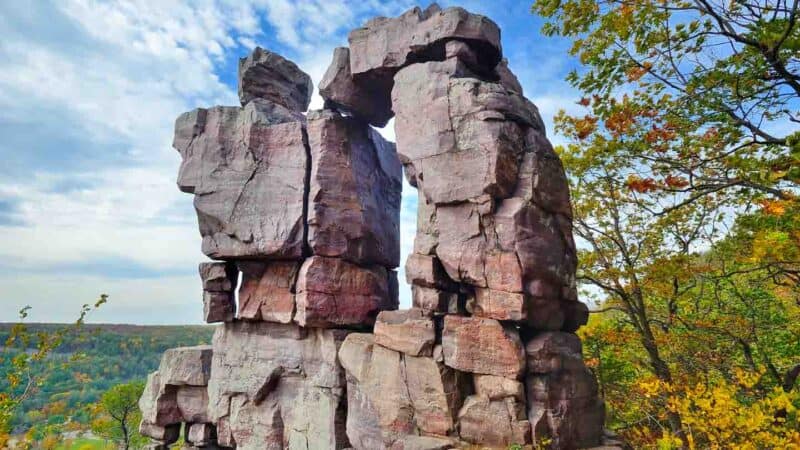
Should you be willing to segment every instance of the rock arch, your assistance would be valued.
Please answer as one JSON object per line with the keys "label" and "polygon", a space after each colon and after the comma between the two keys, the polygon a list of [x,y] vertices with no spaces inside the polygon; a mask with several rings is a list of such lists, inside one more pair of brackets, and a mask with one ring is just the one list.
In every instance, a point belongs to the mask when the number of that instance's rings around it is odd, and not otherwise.
{"label": "rock arch", "polygon": [[[285,58],[260,48],[239,63],[240,107],[200,108],[177,118],[174,145],[183,158],[177,185],[193,195],[205,254],[218,261],[200,264],[206,322],[221,322],[211,346],[169,350],[148,383],[140,404],[144,418],[141,429],[159,447],[174,441],[182,424],[191,445],[263,449],[437,449],[469,444],[504,446],[548,439],[554,448],[590,447],[601,444],[604,408],[593,376],[582,362],[580,341],[573,332],[587,321],[587,307],[578,301],[575,286],[576,251],[572,236],[569,193],[562,165],[546,138],[541,118],[502,58],[499,27],[489,19],[460,8],[415,8],[396,18],[376,18],[350,33],[348,48],[338,48],[319,88],[326,107],[306,113],[312,88],[309,76]],[[413,309],[398,311],[399,215],[402,171],[419,193],[418,224],[413,253],[405,264],[407,281],[412,285]],[[369,125],[384,126],[394,115],[397,145],[385,141]],[[233,297],[240,276],[239,305]]]}

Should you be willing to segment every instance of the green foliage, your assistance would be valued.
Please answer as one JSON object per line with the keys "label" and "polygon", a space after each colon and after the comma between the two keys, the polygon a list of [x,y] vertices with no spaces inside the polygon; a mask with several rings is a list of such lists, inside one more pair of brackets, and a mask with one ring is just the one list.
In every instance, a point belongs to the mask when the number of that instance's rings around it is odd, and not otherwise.
{"label": "green foliage", "polygon": [[[584,331],[586,357],[593,366],[610,409],[610,423],[637,447],[674,447],[719,448],[726,441],[738,448],[780,448],[797,443],[795,407],[800,359],[798,319],[800,300],[800,156],[797,126],[800,121],[800,32],[798,2],[716,2],[712,0],[537,0],[532,9],[548,20],[543,33],[573,39],[571,51],[582,65],[567,78],[581,93],[585,113],[572,115],[561,112],[556,118],[556,130],[570,139],[568,144],[559,149],[571,184],[580,262],[578,277],[585,298],[595,302],[599,314]],[[708,403],[719,402],[718,420],[701,420]],[[753,386],[743,388],[740,379],[755,379]],[[754,422],[743,421],[749,407]],[[731,432],[719,432],[727,422]]]}
{"label": "green foliage", "polygon": [[141,413],[138,407],[138,401],[144,389],[144,381],[136,381],[114,386],[103,394],[95,409],[96,416],[91,425],[92,431],[97,435],[118,443],[121,448],[127,449],[133,446],[137,448],[145,443],[146,439],[138,433],[138,427],[141,420]]}
{"label": "green foliage", "polygon": [[[78,429],[87,429],[94,416],[88,406],[99,402],[103,394],[114,386],[146,378],[147,374],[157,369],[163,352],[168,348],[209,343],[214,329],[210,326],[149,326],[84,324],[79,332],[75,331],[64,333],[55,349],[41,361],[32,363],[29,367],[30,374],[39,380],[36,385],[11,413],[9,427],[15,436],[27,434],[42,438],[46,424],[42,421],[42,417],[53,416],[51,409],[55,406],[64,422]],[[26,329],[34,336],[26,344],[7,349],[8,355],[17,355],[38,347],[35,335],[51,335],[65,326],[54,324],[29,324]],[[6,339],[13,334],[15,325],[9,324],[0,324],[0,339]],[[11,371],[14,357],[2,359],[0,370],[4,373]],[[8,382],[0,381],[0,392],[8,392],[10,388]]]}
{"label": "green foliage", "polygon": [[[20,413],[21,405],[34,395],[47,380],[48,375],[60,369],[63,370],[80,359],[82,355],[78,352],[66,358],[52,358],[53,354],[58,350],[68,335],[80,335],[87,315],[107,302],[107,297],[104,293],[93,305],[87,304],[82,305],[78,318],[73,324],[55,327],[48,330],[33,330],[23,323],[32,307],[28,306],[19,311],[20,322],[9,326],[8,331],[1,336],[4,343],[0,357],[0,438],[0,446],[7,446],[15,414]],[[48,446],[55,445],[53,429],[63,418],[58,410],[48,414],[40,429],[46,434],[40,437],[48,442]],[[23,438],[20,447],[26,447],[29,439]]]}

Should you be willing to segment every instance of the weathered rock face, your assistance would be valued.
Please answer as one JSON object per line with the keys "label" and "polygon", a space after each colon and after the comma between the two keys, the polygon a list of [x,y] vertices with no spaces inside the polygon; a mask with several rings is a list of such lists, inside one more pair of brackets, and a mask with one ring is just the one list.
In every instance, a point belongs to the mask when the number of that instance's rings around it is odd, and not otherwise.
{"label": "weathered rock face", "polygon": [[293,319],[295,307],[295,299],[294,288],[300,263],[292,261],[273,261],[269,262],[249,261],[238,262],[238,267],[242,274],[242,282],[239,292],[239,317],[248,320],[260,320],[283,323],[290,323]]}
{"label": "weathered rock face", "polygon": [[466,388],[466,376],[443,365],[430,357],[416,357],[391,350],[375,343],[372,334],[351,334],[345,340],[339,352],[339,358],[347,376],[348,415],[347,420],[347,435],[354,448],[369,449],[407,448],[412,443],[403,441],[405,436],[446,436],[452,432],[455,424],[455,416]]}
{"label": "weathered rock face", "polygon": [[442,333],[442,345],[445,364],[455,369],[473,373],[494,375],[514,379],[521,376],[525,368],[525,360],[523,347],[517,330],[511,327],[503,326],[500,322],[490,319],[486,319],[449,315],[444,318],[444,327]]}
{"label": "weathered rock face", "polygon": [[358,266],[340,259],[315,256],[306,260],[300,270],[297,285],[297,310],[295,320],[300,326],[321,327],[371,325],[380,311],[396,309],[398,304],[396,293],[391,290],[389,277],[396,277],[396,273],[387,270],[381,266]]}
{"label": "weathered rock face", "polygon": [[297,259],[302,258],[304,226],[303,222],[304,188],[307,166],[303,116],[280,105],[256,98],[242,107],[216,107],[209,109],[198,109],[182,115],[177,119],[174,144],[183,158],[178,179],[181,190],[195,194],[195,204],[203,242],[203,253],[217,259],[260,258]]}
{"label": "weathered rock face", "polygon": [[305,112],[309,105],[313,89],[313,85],[310,76],[298,68],[294,63],[275,53],[257,47],[249,57],[240,59],[238,72],[239,80],[239,97],[243,107],[253,99],[264,99],[278,104],[298,113]]}
{"label": "weathered rock face", "polygon": [[[435,450],[475,446],[494,449],[549,441],[552,448],[571,449],[609,443],[602,440],[604,409],[594,377],[582,361],[580,340],[573,332],[588,319],[588,309],[578,299],[575,281],[576,258],[568,184],[561,162],[546,137],[542,120],[502,55],[499,28],[491,20],[464,10],[433,5],[424,10],[415,8],[396,18],[375,18],[349,34],[349,47],[337,49],[320,85],[325,109],[306,113],[312,88],[309,76],[281,56],[259,48],[239,62],[239,107],[216,107],[184,113],[176,122],[174,146],[181,154],[179,189],[194,194],[204,253],[216,260],[200,264],[206,322],[219,322],[212,345],[169,350],[148,383],[139,405],[143,412],[142,433],[154,439],[151,448],[165,448],[177,440],[182,425],[187,448],[411,450]],[[414,252],[405,263],[406,280],[412,285],[413,309],[398,311],[399,224],[402,173],[419,194]],[[383,126],[394,116],[397,146],[384,140],[370,125]]]}
{"label": "weathered rock face", "polygon": [[399,263],[399,214],[402,183],[402,170],[393,145],[385,140],[369,126],[351,117],[344,117],[333,111],[325,110],[308,113],[308,132],[312,163],[310,182],[310,205],[308,217],[308,242],[315,255],[342,258],[357,264],[379,264],[386,267],[397,267]]}
{"label": "weathered rock face", "polygon": [[210,419],[215,422],[225,421],[230,434],[225,439],[236,444],[237,448],[299,448],[306,449],[329,448],[343,448],[345,443],[343,398],[344,394],[344,373],[337,360],[337,350],[347,332],[338,330],[304,329],[295,325],[260,322],[231,322],[218,328],[214,337],[214,353],[208,389]]}

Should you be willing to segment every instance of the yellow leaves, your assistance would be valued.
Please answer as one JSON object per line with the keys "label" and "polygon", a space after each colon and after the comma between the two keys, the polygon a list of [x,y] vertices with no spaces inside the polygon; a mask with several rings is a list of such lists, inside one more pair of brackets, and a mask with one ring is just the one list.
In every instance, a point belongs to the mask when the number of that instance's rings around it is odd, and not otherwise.
{"label": "yellow leaves", "polygon": [[790,417],[796,422],[794,403],[800,400],[798,393],[786,393],[777,388],[762,398],[748,399],[750,390],[756,385],[763,371],[747,371],[737,368],[734,372],[735,385],[721,378],[696,383],[672,394],[667,403],[669,408],[680,415],[685,429],[691,441],[701,441],[705,443],[701,448],[721,449],[728,448],[754,449],[761,448],[797,448],[791,446],[799,444],[800,434],[786,418]]}
{"label": "yellow leaves", "polygon": [[789,202],[782,200],[770,200],[764,199],[759,202],[762,208],[762,210],[765,214],[777,216],[782,216],[786,211],[788,205],[789,207]]}

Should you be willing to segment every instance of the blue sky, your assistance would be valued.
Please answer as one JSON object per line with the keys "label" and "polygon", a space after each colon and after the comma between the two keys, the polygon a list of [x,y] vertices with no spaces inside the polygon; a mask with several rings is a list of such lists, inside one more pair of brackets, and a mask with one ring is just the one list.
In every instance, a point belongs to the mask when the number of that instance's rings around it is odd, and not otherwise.
{"label": "blue sky", "polygon": [[[179,192],[174,184],[180,157],[171,146],[173,121],[179,113],[201,106],[236,105],[236,62],[257,44],[293,59],[318,82],[330,61],[334,47],[345,45],[347,32],[372,16],[395,16],[415,4],[403,1],[348,0],[156,1],[97,2],[89,0],[6,2],[0,12],[0,211],[0,321],[13,321],[20,307],[32,305],[31,321],[73,321],[81,305],[107,292],[111,301],[91,317],[92,322],[155,324],[201,323],[202,305],[197,263],[203,260],[191,196]],[[578,95],[563,79],[575,62],[567,55],[568,42],[540,36],[541,20],[530,13],[530,1],[438,2],[443,6],[458,5],[493,18],[502,28],[504,53],[528,95],[538,106],[550,129],[553,115],[561,108],[573,109]],[[404,256],[412,246],[417,193],[406,184],[401,217]],[[409,305],[409,293],[401,273],[401,305]],[[382,133],[393,140],[392,123]],[[311,108],[322,106],[316,94]]]}

